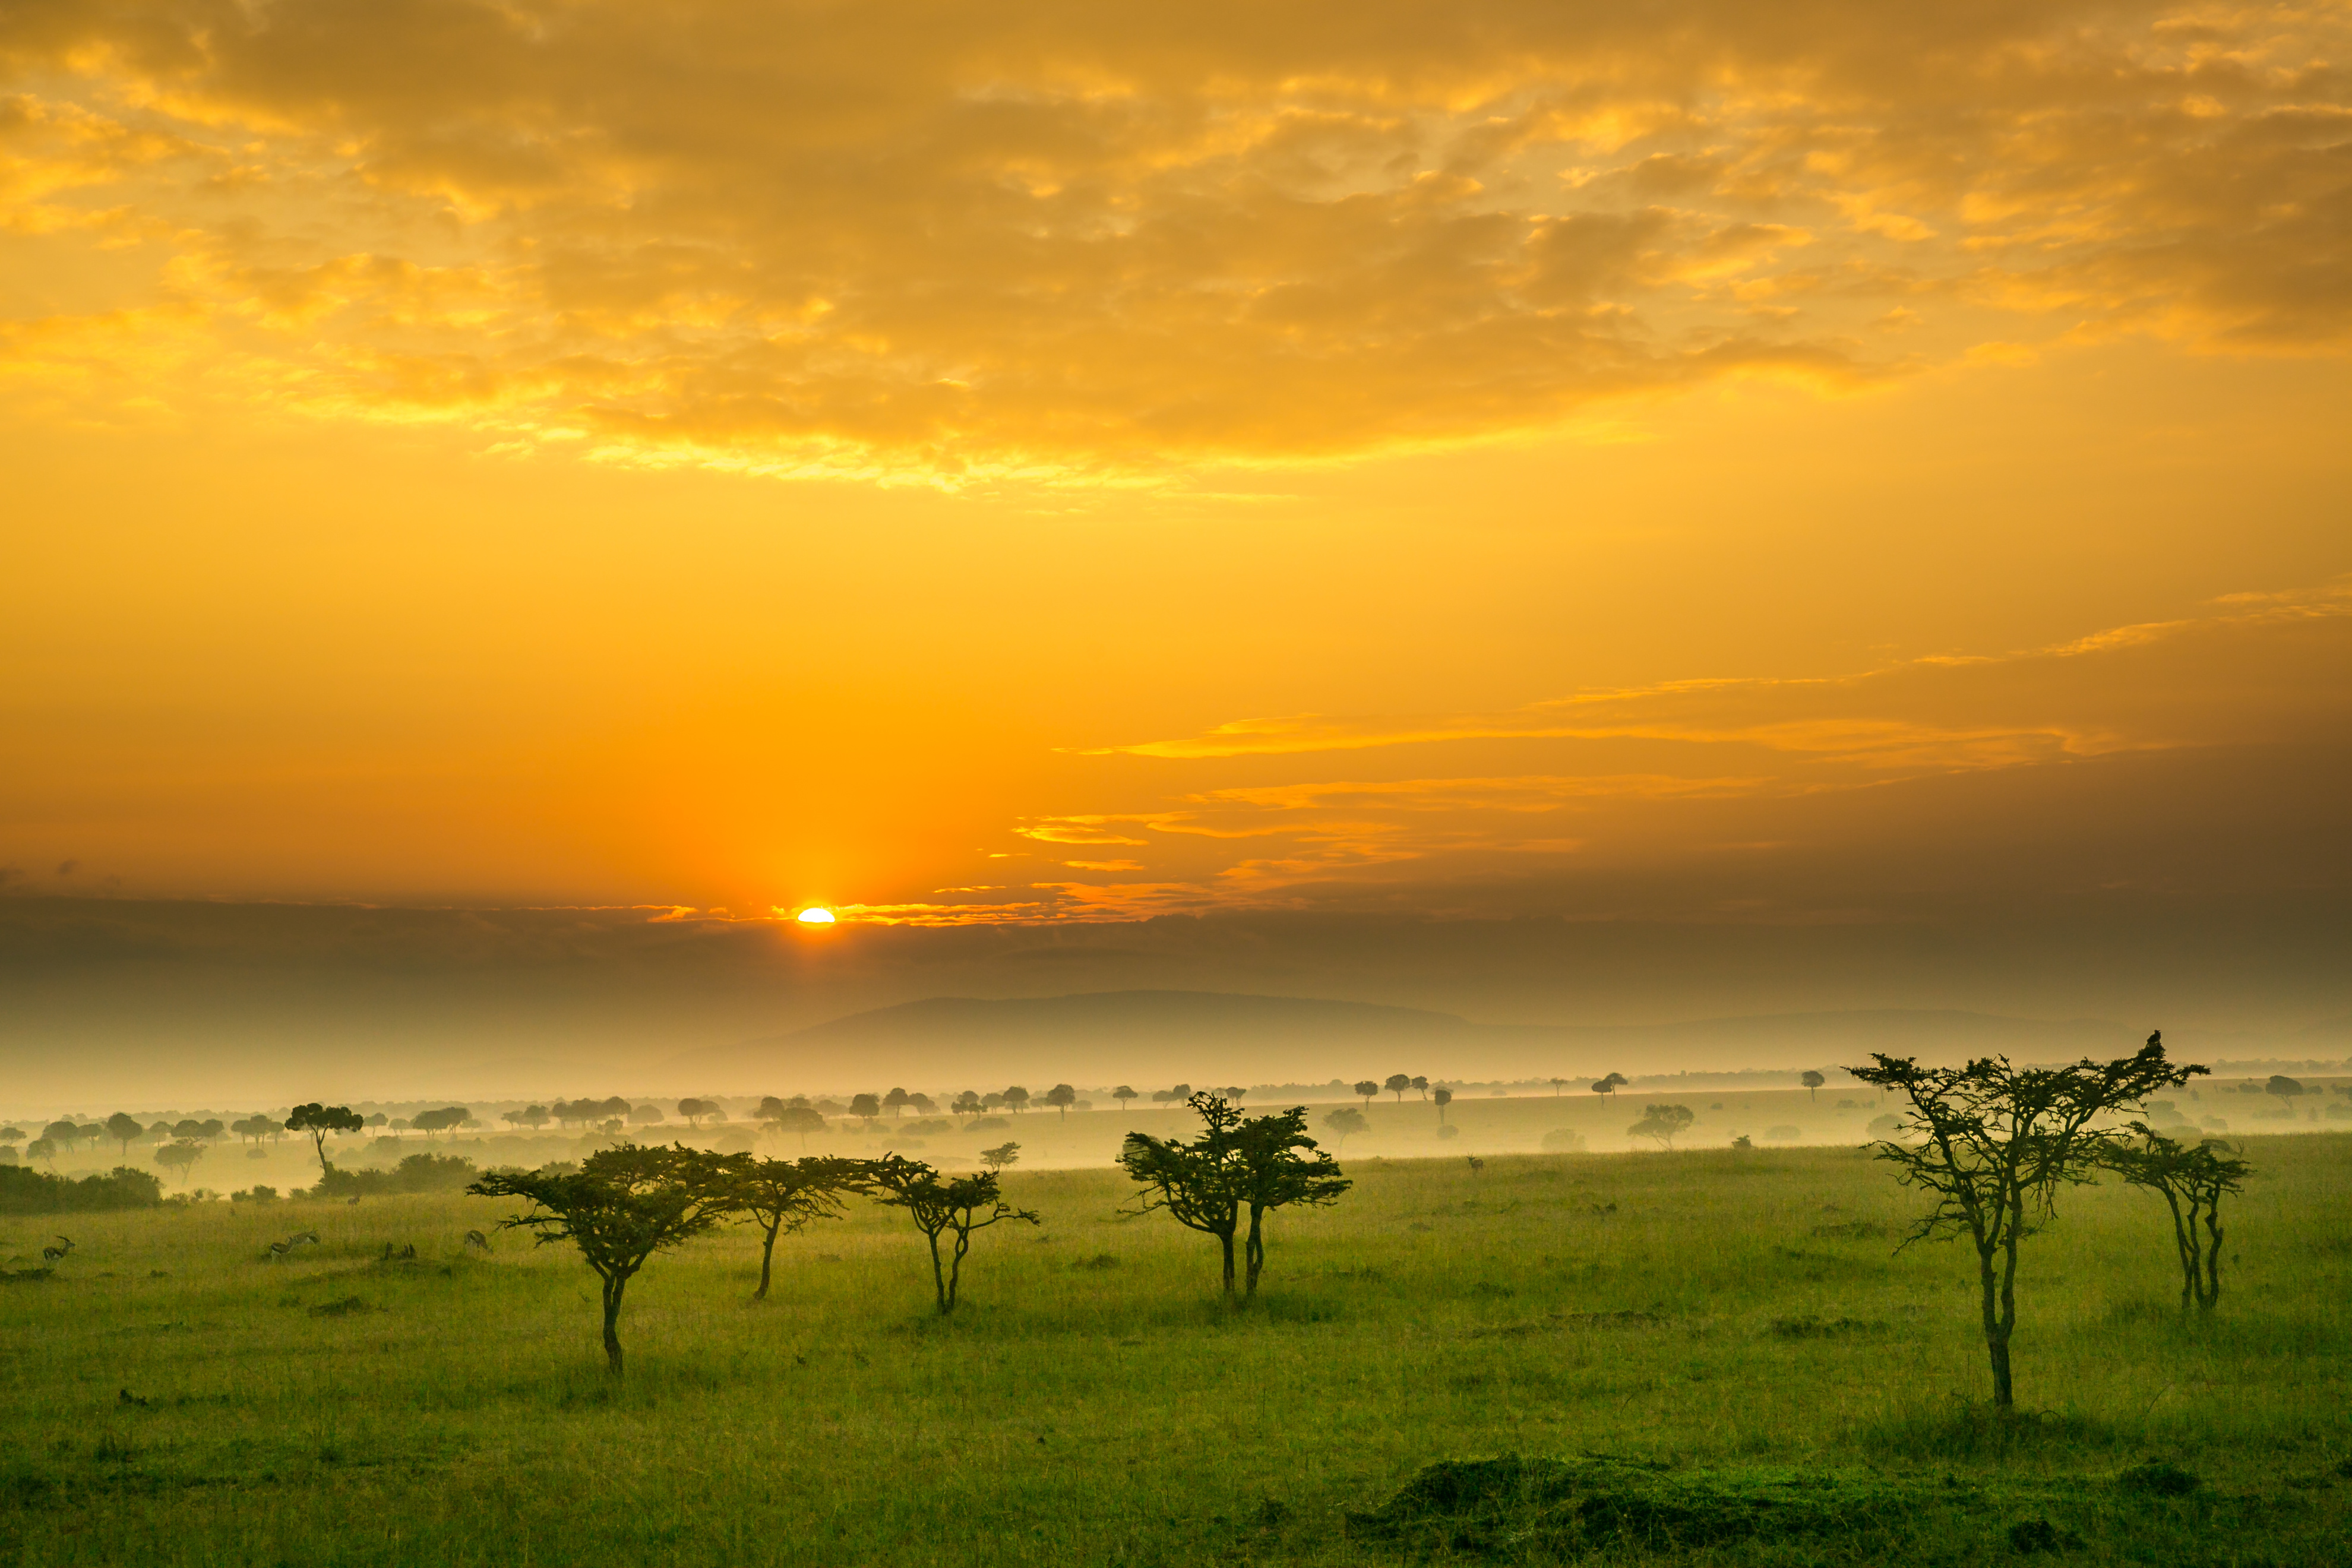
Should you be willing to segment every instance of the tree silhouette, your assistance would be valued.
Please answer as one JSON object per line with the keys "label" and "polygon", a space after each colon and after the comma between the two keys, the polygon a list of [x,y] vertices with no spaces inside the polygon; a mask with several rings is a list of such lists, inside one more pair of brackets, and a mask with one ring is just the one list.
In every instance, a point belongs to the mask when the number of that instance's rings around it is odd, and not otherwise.
{"label": "tree silhouette", "polygon": [[[323,1173],[332,1168],[324,1152],[324,1141],[331,1133],[361,1131],[363,1126],[363,1119],[344,1106],[323,1106],[316,1101],[294,1107],[286,1121],[288,1130],[310,1135]],[[175,1126],[174,1136],[184,1138],[189,1136]]]}
{"label": "tree silhouette", "polygon": [[1402,1092],[1412,1086],[1411,1076],[1398,1072],[1390,1076],[1385,1081],[1382,1087],[1395,1096],[1397,1102],[1401,1104]]}
{"label": "tree silhouette", "polygon": [[430,1137],[434,1133],[457,1128],[467,1120],[469,1112],[467,1107],[451,1106],[439,1109],[420,1111],[411,1121],[411,1126]]}
{"label": "tree silhouette", "polygon": [[894,1086],[882,1099],[882,1107],[888,1111],[894,1121],[898,1120],[904,1110],[910,1102],[910,1096],[905,1089]]}
{"label": "tree silhouette", "polygon": [[[676,1111],[688,1119],[691,1129],[698,1131],[700,1120],[712,1114],[717,1108],[707,1100],[698,1098],[688,1097],[677,1101]],[[599,1105],[592,1108],[586,1108],[592,1114],[603,1108]]]}
{"label": "tree silhouette", "polygon": [[979,1158],[992,1171],[1001,1171],[1006,1167],[1018,1163],[1021,1145],[1016,1142],[1008,1142],[1003,1145],[981,1151]]}
{"label": "tree silhouette", "polygon": [[1045,1102],[1057,1109],[1063,1120],[1066,1119],[1067,1109],[1076,1102],[1076,1093],[1072,1084],[1058,1083],[1047,1091],[1044,1098]]}
{"label": "tree silhouette", "polygon": [[1601,1079],[1593,1082],[1591,1087],[1593,1093],[1606,1096],[1613,1095],[1618,1088],[1626,1086],[1629,1080],[1621,1074],[1612,1071]]}
{"label": "tree silhouette", "polygon": [[762,1098],[758,1103],[753,1115],[756,1121],[772,1124],[780,1121],[786,1109],[783,1100],[771,1094]]}
{"label": "tree silhouette", "polygon": [[1016,1085],[1008,1087],[1003,1092],[1003,1104],[1017,1113],[1025,1111],[1032,1098],[1030,1092],[1024,1087]]}
{"label": "tree silhouette", "polygon": [[2269,1095],[2276,1098],[2291,1115],[2294,1100],[2307,1092],[2306,1087],[2297,1079],[2283,1075],[2273,1075],[2267,1080],[2263,1090]]}
{"label": "tree silhouette", "polygon": [[786,1107],[772,1123],[779,1131],[799,1134],[802,1149],[805,1151],[808,1133],[824,1131],[827,1125],[824,1115],[808,1106]]}
{"label": "tree silhouette", "polygon": [[1876,1153],[1896,1166],[1900,1182],[1935,1194],[1936,1204],[1905,1241],[1966,1234],[1978,1253],[1980,1312],[1998,1408],[2013,1408],[2011,1344],[2016,1320],[2014,1289],[2020,1242],[2053,1215],[2058,1188],[2085,1182],[2119,1138],[2093,1125],[2101,1118],[2208,1069],[2167,1062],[2158,1031],[2135,1057],[2054,1068],[2016,1068],[2004,1058],[1980,1058],[1957,1068],[1922,1068],[1914,1060],[1873,1052],[1873,1065],[1848,1069],[1864,1083],[1885,1085],[1906,1097],[1906,1140],[1881,1141]]}
{"label": "tree silhouette", "polygon": [[1422,1098],[1426,1099],[1430,1082],[1426,1077],[1415,1075],[1410,1081],[1411,1086],[1420,1094]]}
{"label": "tree silhouette", "polygon": [[1160,1138],[1137,1131],[1127,1133],[1118,1160],[1132,1179],[1143,1186],[1130,1213],[1140,1215],[1162,1209],[1181,1225],[1217,1238],[1222,1251],[1222,1292],[1227,1300],[1234,1298],[1236,1276],[1234,1245],[1242,1198],[1233,1167],[1237,1157],[1234,1135],[1242,1120],[1239,1111],[1222,1097],[1204,1092],[1192,1096],[1186,1103],[1202,1119],[1203,1131],[1197,1139]]}
{"label": "tree silhouette", "polygon": [[1454,1098],[1453,1092],[1447,1088],[1438,1087],[1432,1090],[1432,1100],[1437,1109],[1441,1124],[1445,1122],[1445,1111]]}
{"label": "tree silhouette", "polygon": [[1363,1099],[1367,1106],[1381,1089],[1376,1080],[1366,1079],[1357,1081],[1352,1087],[1355,1094]]}
{"label": "tree silhouette", "polygon": [[143,1138],[145,1131],[143,1124],[125,1112],[119,1111],[110,1116],[104,1125],[107,1137],[116,1140],[121,1146],[122,1156],[127,1159],[128,1142]]}
{"label": "tree silhouette", "polygon": [[1801,1084],[1808,1089],[1809,1099],[1817,1101],[1817,1091],[1826,1081],[1824,1075],[1817,1070],[1807,1069],[1801,1076]]}
{"label": "tree silhouette", "polygon": [[2158,1193],[2167,1201],[2173,1225],[2178,1258],[2183,1279],[2179,1310],[2187,1312],[2192,1302],[2203,1312],[2211,1312],[2220,1296],[2219,1272],[2224,1231],[2218,1218],[2222,1196],[2239,1192],[2251,1167],[2209,1139],[2191,1146],[2158,1133],[2143,1121],[2133,1121],[2131,1131],[2142,1140],[2138,1144],[2117,1141],[2106,1149],[2104,1163],[2127,1184]]}
{"label": "tree silhouette", "polygon": [[740,1214],[763,1232],[761,1277],[751,1300],[763,1300],[770,1289],[774,1246],[780,1235],[795,1233],[814,1219],[837,1216],[844,1193],[865,1190],[864,1163],[837,1157],[804,1157],[794,1162],[744,1153],[709,1156],[698,1173],[731,1214]]}
{"label": "tree silhouette", "polygon": [[[933,1266],[938,1312],[944,1317],[957,1305],[961,1264],[969,1252],[972,1232],[1008,1219],[1038,1225],[1038,1213],[1004,1203],[995,1171],[943,1180],[936,1169],[921,1162],[908,1160],[893,1152],[865,1166],[865,1178],[882,1204],[906,1209],[929,1241]],[[952,1234],[951,1257],[942,1260],[941,1237]]]}
{"label": "tree silhouette", "polygon": [[1696,1115],[1686,1107],[1677,1104],[1646,1105],[1643,1119],[1627,1129],[1630,1136],[1654,1139],[1664,1148],[1671,1149],[1675,1136],[1694,1123]]}
{"label": "tree silhouette", "polygon": [[1129,1086],[1123,1084],[1117,1087],[1112,1093],[1112,1098],[1118,1102],[1120,1109],[1124,1110],[1129,1102],[1138,1098],[1138,1092]]}
{"label": "tree silhouette", "polygon": [[1265,1264],[1264,1217],[1269,1211],[1287,1206],[1318,1206],[1335,1203],[1351,1185],[1329,1153],[1322,1152],[1306,1130],[1306,1107],[1297,1105],[1286,1111],[1244,1120],[1232,1134],[1235,1157],[1232,1169],[1241,1184],[1240,1199],[1250,1214],[1244,1249],[1244,1296],[1255,1295]]}
{"label": "tree silhouette", "polygon": [[55,1140],[44,1136],[31,1141],[26,1146],[26,1158],[42,1161],[54,1172],[54,1162],[58,1152]]}
{"label": "tree silhouette", "polygon": [[862,1093],[852,1096],[848,1112],[862,1119],[869,1131],[881,1111],[881,1100],[871,1093]]}
{"label": "tree silhouette", "polygon": [[719,1225],[730,1212],[730,1194],[709,1174],[713,1156],[697,1150],[624,1144],[590,1154],[577,1171],[489,1172],[466,1190],[479,1196],[524,1198],[533,1209],[500,1221],[500,1228],[528,1228],[539,1245],[571,1240],[602,1282],[603,1337],[609,1373],[621,1376],[625,1360],[616,1325],[627,1285],[656,1251],[677,1246]]}
{"label": "tree silhouette", "polygon": [[1341,1106],[1334,1109],[1322,1117],[1321,1126],[1338,1136],[1342,1151],[1347,1136],[1369,1131],[1370,1124],[1362,1110],[1357,1108]]}
{"label": "tree silhouette", "polygon": [[180,1140],[158,1149],[154,1156],[157,1163],[177,1173],[181,1184],[184,1187],[194,1166],[206,1152],[204,1144],[196,1141]]}
{"label": "tree silhouette", "polygon": [[961,1116],[975,1116],[982,1113],[985,1108],[980,1095],[971,1090],[965,1090],[957,1095],[950,1109],[953,1113]]}
{"label": "tree silhouette", "polygon": [[541,1105],[532,1104],[521,1110],[508,1112],[503,1119],[513,1124],[536,1130],[546,1125],[551,1119],[551,1114],[547,1108]]}
{"label": "tree silhouette", "polygon": [[1556,1076],[1548,1080],[1554,1089],[1556,1099],[1559,1096],[1561,1090],[1568,1079]]}

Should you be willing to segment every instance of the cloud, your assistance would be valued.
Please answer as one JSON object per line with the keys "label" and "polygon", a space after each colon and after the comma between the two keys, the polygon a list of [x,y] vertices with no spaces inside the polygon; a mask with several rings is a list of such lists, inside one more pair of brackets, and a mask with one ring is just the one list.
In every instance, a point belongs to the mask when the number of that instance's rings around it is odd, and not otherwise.
{"label": "cloud", "polygon": [[[1450,909],[1447,887],[1542,881],[1566,866],[1664,868],[1717,856],[1820,856],[1886,808],[1866,801],[1937,799],[1932,782],[2004,774],[2053,776],[2095,763],[2186,753],[2244,756],[2352,728],[2340,671],[2352,653],[2352,579],[2294,590],[2228,595],[2191,616],[2133,623],[2006,654],[1943,654],[1841,677],[1694,679],[1570,695],[1507,710],[1404,717],[1301,715],[1229,721],[1192,736],[1079,753],[1139,760],[1170,770],[1150,808],[1038,818],[1014,830],[1031,837],[1102,834],[1114,823],[1140,833],[1135,858],[1096,869],[1150,872],[1150,880],[1037,884],[1015,918],[1042,924],[1226,909],[1295,909],[1393,896],[1405,907]],[[1546,762],[1543,771],[1438,772],[1455,758]],[[1914,821],[1898,838],[1915,855],[1936,830]],[[1351,759],[1360,776],[1330,776],[1339,758]],[[1279,776],[1311,764],[1315,776]]]}
{"label": "cloud", "polygon": [[[1548,426],[1598,400],[1762,376],[1832,390],[1863,387],[1924,364],[2037,355],[2060,340],[2140,332],[2210,353],[2340,353],[2352,340],[2352,120],[2342,5],[1991,5],[1952,13],[1835,0],[1768,9],[1709,0],[1631,9],[1496,0],[1454,8],[1208,5],[1160,16],[1038,0],[981,11],[923,0],[783,11],[727,0],[644,8],[609,1],[57,0],[0,23],[0,196],[51,275],[89,277],[93,247],[127,247],[111,296],[19,317],[0,336],[0,382],[68,399],[233,397],[320,417],[447,422],[520,451],[553,442],[588,460],[942,482],[1079,480],[1191,459],[1282,460],[1459,440]],[[1903,325],[1903,358],[1874,345],[1891,321]]]}

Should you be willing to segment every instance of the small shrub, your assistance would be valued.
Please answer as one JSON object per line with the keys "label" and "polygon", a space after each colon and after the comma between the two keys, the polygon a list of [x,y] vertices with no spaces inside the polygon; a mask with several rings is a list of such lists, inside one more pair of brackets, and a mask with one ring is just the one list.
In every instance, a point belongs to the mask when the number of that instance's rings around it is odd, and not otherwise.
{"label": "small shrub", "polygon": [[1550,1152],[1580,1152],[1587,1149],[1587,1141],[1584,1135],[1575,1131],[1562,1128],[1548,1131],[1541,1140],[1541,1149]]}

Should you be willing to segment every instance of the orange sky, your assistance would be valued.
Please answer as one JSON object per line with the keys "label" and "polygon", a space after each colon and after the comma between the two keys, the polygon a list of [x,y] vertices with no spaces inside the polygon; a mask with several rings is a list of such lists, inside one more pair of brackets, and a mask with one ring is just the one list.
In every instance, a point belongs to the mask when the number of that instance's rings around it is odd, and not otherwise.
{"label": "orange sky", "polygon": [[[1091,921],[1235,910],[1376,909],[1419,918],[1569,910],[1710,920],[1872,919],[1949,854],[1953,779],[2196,755],[2215,816],[2242,816],[2346,739],[2352,695],[2352,8],[2026,5],[1103,6],[622,5],[589,0],[47,4],[0,13],[0,423],[10,609],[0,624],[0,860],[8,891],[151,898],[625,905],[754,917],[824,901],[854,921]],[[2117,771],[2042,795],[2053,838],[2096,837],[2169,774]],[[2341,889],[2335,847],[2245,872]],[[2055,857],[2006,865],[2021,905],[2079,874]],[[1826,891],[1817,868],[1842,855],[1878,868]]]}

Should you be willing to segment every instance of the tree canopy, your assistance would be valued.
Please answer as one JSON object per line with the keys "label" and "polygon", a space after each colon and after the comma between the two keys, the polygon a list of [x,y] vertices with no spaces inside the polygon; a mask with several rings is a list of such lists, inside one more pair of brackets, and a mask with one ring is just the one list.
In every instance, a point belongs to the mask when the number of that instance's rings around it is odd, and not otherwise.
{"label": "tree canopy", "polygon": [[[961,1270],[974,1232],[1006,1220],[1039,1224],[1038,1213],[1014,1206],[1003,1199],[996,1172],[947,1178],[926,1163],[909,1160],[894,1152],[865,1164],[864,1182],[882,1204],[905,1209],[929,1242],[933,1268],[938,1312],[943,1316],[952,1312],[958,1301]],[[941,1258],[942,1237],[951,1236],[950,1257]]]}
{"label": "tree canopy", "polygon": [[1979,1058],[1958,1067],[1923,1067],[1916,1060],[1874,1053],[1871,1065],[1850,1069],[1860,1081],[1895,1090],[1905,1097],[1904,1136],[1877,1143],[1877,1155],[1895,1165],[1900,1182],[1933,1194],[1935,1201],[1906,1241],[1967,1235],[1978,1254],[1981,1316],[1998,1406],[2014,1405],[2010,1348],[2016,1320],[2015,1289],[2019,1244],[2053,1214],[2059,1189],[2089,1180],[2121,1133],[2100,1124],[2105,1117],[2208,1069],[2168,1062],[2158,1032],[2134,1056],[2099,1064],[2086,1058],[2067,1068],[2017,1068],[2003,1057]]}
{"label": "tree canopy", "polygon": [[572,1241],[603,1284],[604,1343],[611,1373],[622,1374],[625,1360],[616,1325],[626,1286],[656,1251],[677,1246],[721,1224],[738,1201],[728,1184],[713,1178],[714,1156],[694,1149],[624,1144],[592,1153],[576,1171],[491,1171],[466,1189],[476,1195],[524,1198],[533,1207],[500,1221],[500,1227],[530,1230],[538,1245]]}
{"label": "tree canopy", "polygon": [[[331,1167],[324,1152],[325,1139],[331,1133],[362,1131],[365,1120],[344,1106],[324,1106],[315,1101],[294,1107],[285,1122],[288,1130],[310,1134],[322,1172]],[[173,1135],[184,1139],[195,1135],[175,1127]]]}
{"label": "tree canopy", "polygon": [[838,1157],[804,1157],[796,1161],[757,1157],[748,1152],[708,1157],[699,1173],[722,1198],[730,1213],[740,1215],[763,1231],[761,1271],[752,1300],[763,1300],[770,1290],[773,1248],[780,1235],[795,1233],[814,1219],[838,1216],[844,1194],[865,1190],[864,1163]]}

